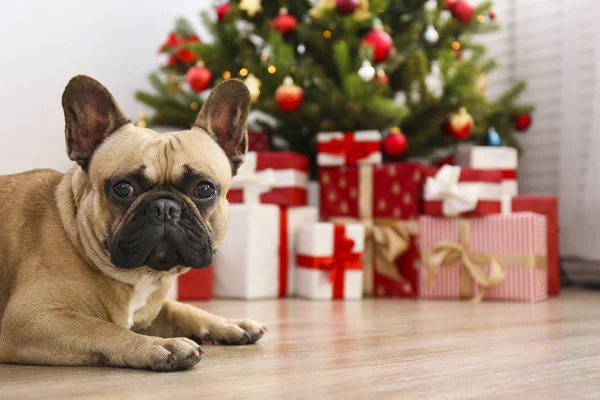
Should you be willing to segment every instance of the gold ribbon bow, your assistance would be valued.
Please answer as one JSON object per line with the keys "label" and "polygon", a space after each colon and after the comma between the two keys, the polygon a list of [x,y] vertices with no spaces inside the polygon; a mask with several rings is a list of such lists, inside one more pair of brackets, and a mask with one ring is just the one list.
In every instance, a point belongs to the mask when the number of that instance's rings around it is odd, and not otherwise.
{"label": "gold ribbon bow", "polygon": [[332,218],[330,222],[337,223],[361,223],[365,228],[365,247],[363,261],[364,280],[363,291],[365,295],[372,295],[374,286],[374,276],[373,271],[395,282],[402,282],[405,286],[405,290],[409,292],[413,290],[409,281],[404,278],[398,271],[396,264],[396,260],[404,254],[410,248],[410,235],[418,233],[418,222],[413,220],[409,221],[402,221],[390,218],[365,219],[349,218]]}
{"label": "gold ribbon bow", "polygon": [[[461,297],[471,297],[476,302],[480,302],[483,298],[485,294],[484,288],[489,288],[501,284],[505,278],[504,270],[501,264],[492,256],[488,254],[476,253],[469,252],[468,248],[469,240],[469,220],[458,220],[459,238],[459,243],[454,242],[447,240],[442,240],[433,247],[427,259],[427,280],[428,284],[432,284],[437,273],[442,265],[457,264],[461,264],[460,281],[460,289]],[[472,281],[475,281],[479,289],[477,295],[472,296]],[[485,271],[484,266],[489,266],[489,275]]]}

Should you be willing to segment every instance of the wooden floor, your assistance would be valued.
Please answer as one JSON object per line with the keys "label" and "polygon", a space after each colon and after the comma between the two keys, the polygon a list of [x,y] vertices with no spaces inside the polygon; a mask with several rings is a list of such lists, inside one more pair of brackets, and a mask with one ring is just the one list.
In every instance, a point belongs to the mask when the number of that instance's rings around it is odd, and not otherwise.
{"label": "wooden floor", "polygon": [[517,304],[391,300],[368,300],[360,302],[314,302],[295,300],[242,302],[218,301],[197,304],[223,316],[255,318],[267,325],[270,333],[257,345],[242,347],[205,346],[206,356],[193,371],[168,373],[106,368],[67,368],[0,365],[0,399],[46,398],[235,399],[304,399],[327,398],[351,399],[556,398],[600,398],[600,291],[566,291],[561,298],[538,304]]}

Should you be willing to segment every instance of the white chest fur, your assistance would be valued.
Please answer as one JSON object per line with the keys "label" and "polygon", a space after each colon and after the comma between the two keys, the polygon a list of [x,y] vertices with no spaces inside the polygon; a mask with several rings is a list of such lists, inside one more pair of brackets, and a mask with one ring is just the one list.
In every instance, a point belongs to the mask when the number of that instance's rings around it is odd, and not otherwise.
{"label": "white chest fur", "polygon": [[157,290],[158,286],[156,280],[152,277],[146,276],[135,285],[133,286],[133,290],[132,295],[129,302],[128,312],[127,327],[129,329],[133,326],[134,320],[134,316],[135,312],[139,310],[145,306],[150,295]]}

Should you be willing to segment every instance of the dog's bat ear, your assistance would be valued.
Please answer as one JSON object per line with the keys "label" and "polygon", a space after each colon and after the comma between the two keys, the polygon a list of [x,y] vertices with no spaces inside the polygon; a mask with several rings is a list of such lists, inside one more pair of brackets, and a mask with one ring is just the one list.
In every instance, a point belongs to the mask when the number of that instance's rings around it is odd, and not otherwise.
{"label": "dog's bat ear", "polygon": [[250,93],[246,86],[240,79],[229,79],[216,86],[204,104],[196,120],[194,125],[201,128],[212,136],[222,148],[230,161],[234,176],[242,162],[247,151],[247,120],[251,105]]}
{"label": "dog's bat ear", "polygon": [[118,129],[129,122],[108,90],[96,80],[87,76],[80,75],[71,79],[65,88],[62,98],[62,102],[65,118],[65,131],[67,152],[70,159],[78,163],[84,170],[88,168],[89,161],[95,150],[105,139]]}

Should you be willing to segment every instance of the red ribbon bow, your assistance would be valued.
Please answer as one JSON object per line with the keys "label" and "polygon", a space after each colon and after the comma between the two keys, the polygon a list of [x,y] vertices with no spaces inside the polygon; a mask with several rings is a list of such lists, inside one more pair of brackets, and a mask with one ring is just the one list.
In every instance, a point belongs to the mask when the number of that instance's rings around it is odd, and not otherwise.
{"label": "red ribbon bow", "polygon": [[346,236],[344,224],[334,224],[334,252],[332,256],[328,257],[316,257],[297,254],[297,263],[299,267],[302,267],[314,269],[329,270],[329,280],[333,286],[333,299],[342,299],[344,296],[344,270],[362,270],[362,253],[353,253],[354,241]]}
{"label": "red ribbon bow", "polygon": [[355,141],[355,132],[343,132],[343,138],[333,138],[326,142],[322,142],[318,143],[318,152],[333,155],[345,155],[346,159],[346,165],[355,165],[360,161],[368,157],[374,153],[380,151],[381,145],[379,141]]}

